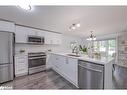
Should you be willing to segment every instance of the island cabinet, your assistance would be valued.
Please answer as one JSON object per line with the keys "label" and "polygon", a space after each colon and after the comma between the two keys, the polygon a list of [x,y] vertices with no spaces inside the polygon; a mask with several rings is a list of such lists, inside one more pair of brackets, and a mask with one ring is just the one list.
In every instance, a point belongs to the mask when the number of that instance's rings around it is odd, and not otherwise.
{"label": "island cabinet", "polygon": [[[105,57],[100,59],[90,58],[86,56],[85,58],[84,56],[78,57],[71,57],[65,54],[59,53],[50,53],[50,57],[48,57],[48,60],[46,64],[47,65],[62,76],[67,80],[73,84],[78,88],[88,89],[94,89],[92,88],[99,89],[111,89],[113,87],[112,82],[112,65],[114,62],[114,58],[107,58]],[[83,88],[82,86],[83,84]],[[90,87],[91,85],[91,88]]]}
{"label": "island cabinet", "polygon": [[65,75],[64,72],[65,70],[64,65],[66,62],[66,57],[57,55],[52,55],[52,56],[54,60],[52,61],[53,63],[53,69],[59,73],[63,75]]}
{"label": "island cabinet", "polygon": [[73,84],[77,87],[78,87],[77,84],[78,84],[77,80],[78,80],[77,76],[78,70],[77,72],[78,67],[77,69],[78,65],[77,67],[78,62],[77,64],[78,60],[76,59],[64,56],[54,54],[50,54],[50,57],[48,57],[48,61],[49,60],[46,65],[54,70],[62,76]]}
{"label": "island cabinet", "polygon": [[64,75],[66,76],[68,80],[72,82],[73,84],[77,86],[78,80],[77,76],[78,78],[78,73],[77,75],[78,71],[78,64],[77,66],[78,60],[74,58],[66,57],[66,61],[63,65],[64,70],[63,71]]}

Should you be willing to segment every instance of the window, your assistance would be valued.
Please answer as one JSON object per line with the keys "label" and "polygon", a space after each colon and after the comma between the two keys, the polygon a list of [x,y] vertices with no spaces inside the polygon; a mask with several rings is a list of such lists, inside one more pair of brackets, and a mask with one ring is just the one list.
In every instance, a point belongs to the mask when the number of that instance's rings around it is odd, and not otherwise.
{"label": "window", "polygon": [[110,56],[110,57],[115,55],[112,54],[115,54],[116,50],[116,40],[114,39],[109,39],[107,40],[95,41],[94,44],[94,51],[96,52],[100,52],[102,56]]}
{"label": "window", "polygon": [[114,53],[115,55],[116,49],[116,40],[108,40],[108,54],[109,56],[113,56]]}

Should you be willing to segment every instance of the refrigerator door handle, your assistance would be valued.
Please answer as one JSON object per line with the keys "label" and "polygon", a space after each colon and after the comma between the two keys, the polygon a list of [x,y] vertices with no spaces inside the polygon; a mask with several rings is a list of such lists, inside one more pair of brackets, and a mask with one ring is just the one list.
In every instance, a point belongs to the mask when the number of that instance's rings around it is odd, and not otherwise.
{"label": "refrigerator door handle", "polygon": [[14,43],[13,39],[13,35],[12,32],[9,36],[11,40],[9,40],[9,45],[8,46],[9,52],[8,56],[9,54],[9,62],[12,63],[13,63],[13,51],[14,53],[13,48],[13,43]]}

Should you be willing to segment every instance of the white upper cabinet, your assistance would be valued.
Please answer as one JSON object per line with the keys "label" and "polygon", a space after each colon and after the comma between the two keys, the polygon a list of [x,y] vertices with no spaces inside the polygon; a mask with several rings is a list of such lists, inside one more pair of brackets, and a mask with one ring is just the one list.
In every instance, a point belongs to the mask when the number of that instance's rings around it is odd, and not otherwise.
{"label": "white upper cabinet", "polygon": [[58,45],[56,44],[61,44],[61,34],[49,32],[37,29],[30,28],[16,25],[16,32],[15,30],[16,38],[16,43],[27,43],[27,37],[30,36],[37,36],[44,37],[45,41],[45,44],[53,44]]}
{"label": "white upper cabinet", "polygon": [[16,31],[15,32],[16,38],[15,36],[16,40],[16,43],[26,43],[27,41],[27,37],[29,34],[29,30],[25,27],[20,26],[16,26]]}
{"label": "white upper cabinet", "polygon": [[55,33],[47,32],[46,31],[45,40],[45,44],[52,44],[56,45],[61,44],[62,40],[61,34],[62,36],[62,34]]}
{"label": "white upper cabinet", "polygon": [[52,36],[54,37],[53,40],[53,44],[61,44],[62,43],[62,39],[61,34],[58,34],[56,33]]}
{"label": "white upper cabinet", "polygon": [[15,30],[15,24],[13,22],[1,21],[0,22],[0,31],[5,31],[14,32]]}
{"label": "white upper cabinet", "polygon": [[26,27],[27,32],[26,30],[27,33],[28,31],[28,37],[29,35],[32,36],[36,36],[37,34],[35,29],[29,28]]}
{"label": "white upper cabinet", "polygon": [[38,34],[39,31],[36,29],[25,27],[21,26],[17,26],[16,24],[16,32],[15,30],[16,38],[16,42],[19,43],[27,43],[27,40],[28,36],[41,36],[39,35]]}
{"label": "white upper cabinet", "polygon": [[36,28],[36,35],[43,37],[45,37],[45,31],[41,30],[37,30]]}
{"label": "white upper cabinet", "polygon": [[52,36],[50,32],[46,32],[45,35],[45,44],[52,44],[53,43],[52,40]]}
{"label": "white upper cabinet", "polygon": [[0,31],[4,31],[13,32],[15,33],[16,43],[27,43],[27,38],[29,35],[38,36],[44,37],[45,41],[45,44],[58,45],[62,43],[62,34],[55,33],[41,30],[32,28],[30,28],[22,26],[16,25],[12,22],[2,21],[0,21]]}

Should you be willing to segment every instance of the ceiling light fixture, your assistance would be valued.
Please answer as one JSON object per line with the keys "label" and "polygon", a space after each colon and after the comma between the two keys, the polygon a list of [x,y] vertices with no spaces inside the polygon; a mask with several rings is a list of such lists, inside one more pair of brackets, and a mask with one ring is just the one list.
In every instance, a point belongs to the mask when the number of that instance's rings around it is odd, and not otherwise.
{"label": "ceiling light fixture", "polygon": [[32,7],[29,5],[24,5],[26,4],[22,5],[18,5],[19,7],[25,10],[32,10]]}
{"label": "ceiling light fixture", "polygon": [[96,40],[96,36],[93,35],[93,31],[90,31],[91,33],[90,37],[87,38],[88,41],[92,41]]}
{"label": "ceiling light fixture", "polygon": [[71,29],[75,30],[76,28],[74,23],[71,28]]}
{"label": "ceiling light fixture", "polygon": [[74,23],[76,24],[72,24],[69,28],[69,32],[71,30],[75,30],[75,29],[80,27],[80,23]]}
{"label": "ceiling light fixture", "polygon": [[76,26],[79,27],[80,27],[80,23],[77,23]]}

